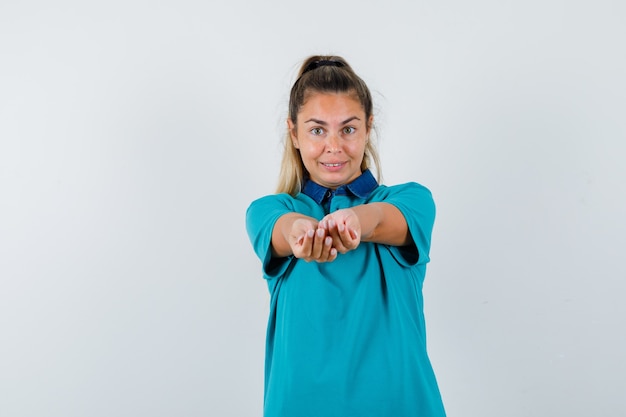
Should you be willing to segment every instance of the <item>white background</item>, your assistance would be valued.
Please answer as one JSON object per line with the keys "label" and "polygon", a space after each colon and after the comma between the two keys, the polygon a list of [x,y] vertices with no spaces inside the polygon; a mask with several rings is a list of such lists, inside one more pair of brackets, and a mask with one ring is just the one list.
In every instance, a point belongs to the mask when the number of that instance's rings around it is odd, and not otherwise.
{"label": "white background", "polygon": [[431,188],[439,208],[425,290],[429,348],[449,417],[614,416],[626,414],[625,326],[626,174],[626,6],[620,1],[315,1],[27,1],[3,0],[0,4],[0,411],[2,417],[147,416],[261,416],[263,356],[268,294],[244,228],[244,211],[252,200],[275,190],[288,92],[300,62],[311,53],[334,53],[345,56],[374,92],[385,183],[417,181]]}

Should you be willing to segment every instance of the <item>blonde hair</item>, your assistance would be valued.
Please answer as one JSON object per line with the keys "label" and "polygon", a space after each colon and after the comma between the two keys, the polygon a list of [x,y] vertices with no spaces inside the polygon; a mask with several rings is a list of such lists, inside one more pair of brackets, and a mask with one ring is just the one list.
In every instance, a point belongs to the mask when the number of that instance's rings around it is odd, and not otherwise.
{"label": "blonde hair", "polygon": [[[357,75],[343,58],[338,56],[325,56],[315,55],[306,59],[301,67],[290,94],[288,116],[295,127],[297,120],[297,114],[311,94],[329,92],[353,94],[360,102],[365,113],[365,120],[369,121],[373,113],[373,104],[370,90],[362,79]],[[300,192],[308,176],[299,152],[295,147],[291,139],[290,133],[288,130],[284,139],[284,148],[276,193],[287,193],[294,196]],[[364,156],[361,166],[361,171],[375,167],[378,181],[380,182],[382,177],[379,154],[371,138],[366,144]],[[374,132],[374,126],[368,125],[369,132]]]}

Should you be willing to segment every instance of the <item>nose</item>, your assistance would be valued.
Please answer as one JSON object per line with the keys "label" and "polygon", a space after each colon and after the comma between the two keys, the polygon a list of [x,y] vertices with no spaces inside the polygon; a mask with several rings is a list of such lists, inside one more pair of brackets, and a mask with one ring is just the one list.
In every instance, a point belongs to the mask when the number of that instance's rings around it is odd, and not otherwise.
{"label": "nose", "polygon": [[326,145],[326,151],[329,153],[336,153],[340,151],[340,139],[337,134],[329,134]]}

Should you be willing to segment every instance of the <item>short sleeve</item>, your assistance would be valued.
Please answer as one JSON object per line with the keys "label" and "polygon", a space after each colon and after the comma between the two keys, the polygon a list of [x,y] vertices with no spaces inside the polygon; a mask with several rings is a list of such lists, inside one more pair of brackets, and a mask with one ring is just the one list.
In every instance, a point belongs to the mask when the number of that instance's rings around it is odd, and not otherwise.
{"label": "short sleeve", "polygon": [[432,232],[435,218],[435,205],[430,191],[425,187],[419,184],[413,182],[386,188],[387,195],[381,201],[392,204],[399,209],[405,218],[413,241],[412,245],[401,247],[391,247],[390,250],[398,262],[406,266],[412,266],[418,264],[427,264],[430,260],[429,254],[430,250]]}
{"label": "short sleeve", "polygon": [[271,248],[271,241],[273,229],[277,220],[283,215],[294,211],[289,203],[290,196],[281,194],[266,196],[252,202],[248,208],[246,214],[246,229],[254,250],[262,263],[264,278],[269,279],[276,278],[284,274],[289,265],[290,261],[293,257],[278,258],[272,257]]}

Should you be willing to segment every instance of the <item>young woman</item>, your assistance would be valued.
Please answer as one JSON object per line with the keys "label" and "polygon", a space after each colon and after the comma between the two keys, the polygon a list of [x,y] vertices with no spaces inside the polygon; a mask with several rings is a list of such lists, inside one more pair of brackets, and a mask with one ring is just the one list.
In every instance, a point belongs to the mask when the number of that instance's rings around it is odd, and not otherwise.
{"label": "young woman", "polygon": [[304,62],[290,93],[288,128],[277,194],[266,196],[253,202],[247,210],[247,230],[255,251],[260,258],[271,296],[266,351],[264,417],[442,417],[445,412],[426,348],[422,293],[435,210],[431,194],[424,186],[414,183],[391,186],[380,185],[370,170],[374,166],[380,174],[378,155],[370,138],[373,126],[373,108],[370,90],[343,58],[334,56],[312,56]]}

